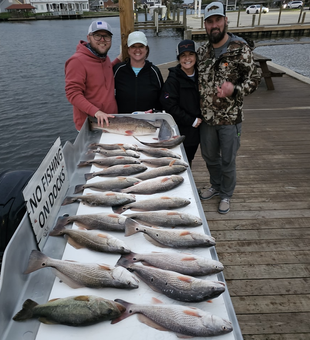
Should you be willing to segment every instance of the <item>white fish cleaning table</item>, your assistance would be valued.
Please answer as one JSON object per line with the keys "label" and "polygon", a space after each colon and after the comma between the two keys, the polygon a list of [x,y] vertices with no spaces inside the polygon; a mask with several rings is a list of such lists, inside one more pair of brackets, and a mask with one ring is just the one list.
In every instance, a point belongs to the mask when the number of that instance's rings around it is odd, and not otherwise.
{"label": "white fish cleaning table", "polygon": [[[94,289],[88,288],[72,289],[53,275],[50,268],[41,269],[28,275],[22,274],[27,266],[29,254],[35,245],[30,241],[23,246],[21,257],[12,261],[17,263],[16,275],[23,286],[12,289],[12,294],[19,292],[19,296],[15,298],[15,305],[6,312],[5,319],[0,321],[0,326],[5,330],[3,340],[19,339],[52,340],[59,337],[63,340],[76,339],[103,340],[101,338],[117,340],[129,339],[142,340],[159,340],[178,339],[174,333],[159,331],[139,322],[136,314],[116,324],[106,321],[90,326],[77,328],[60,325],[48,325],[40,323],[36,320],[28,320],[24,322],[9,321],[8,318],[20,310],[23,302],[29,298],[39,303],[44,303],[51,299],[77,295],[94,295],[103,297],[110,300],[119,299],[138,304],[151,304],[153,296],[166,304],[179,304],[196,307],[222,317],[232,322],[234,331],[224,335],[207,338],[214,340],[241,340],[242,336],[227,288],[222,295],[212,300],[198,303],[185,303],[173,300],[160,293],[154,291],[141,280],[138,289],[130,290],[111,288]],[[66,144],[64,148],[65,157],[70,158],[67,163],[71,174],[70,186],[67,195],[73,196],[75,185],[84,183],[84,173],[102,170],[93,165],[89,167],[77,168],[79,161],[86,159],[85,151],[90,142],[140,144],[131,136],[124,136],[111,133],[89,132],[86,123],[73,146]],[[49,256],[65,260],[72,260],[85,263],[93,263],[106,264],[114,266],[121,255],[115,254],[100,253],[86,249],[76,249],[67,243],[63,237],[49,237],[42,252]],[[153,197],[170,196],[177,196],[189,199],[191,203],[185,207],[176,210],[198,216],[202,219],[203,225],[187,229],[193,231],[210,234],[207,222],[200,201],[190,169],[181,174],[185,180],[181,185],[167,192],[150,195],[136,195],[136,201]],[[165,252],[177,252],[188,253],[218,260],[215,247],[182,249],[160,248],[147,241],[141,232],[126,238],[123,232],[109,232],[106,232],[124,241],[129,248],[136,253]],[[74,203],[69,205],[60,207],[58,216],[90,214],[102,212],[112,213],[112,207],[90,207],[80,203]],[[133,116],[138,119],[166,119],[178,135],[177,125],[169,114],[158,114],[149,115],[141,114]],[[5,265],[3,274],[5,278],[2,283],[0,294],[0,308],[2,317],[3,302],[6,302],[5,295],[9,286],[7,275],[11,275]],[[9,246],[7,260],[14,256],[11,248],[20,237],[25,237],[22,231],[18,230],[16,237]],[[223,273],[199,277],[206,279],[224,281],[225,268]],[[145,136],[137,136],[140,140],[154,143],[157,133]],[[170,149],[181,155],[182,159],[187,161],[183,145]],[[106,180],[112,177],[93,177],[88,183]],[[83,194],[92,193],[91,189],[85,189]],[[151,157],[141,154],[141,159]],[[74,223],[72,229],[79,228]],[[124,214],[132,212],[128,209]],[[27,215],[23,222],[27,223]],[[197,340],[203,339],[196,336]]]}

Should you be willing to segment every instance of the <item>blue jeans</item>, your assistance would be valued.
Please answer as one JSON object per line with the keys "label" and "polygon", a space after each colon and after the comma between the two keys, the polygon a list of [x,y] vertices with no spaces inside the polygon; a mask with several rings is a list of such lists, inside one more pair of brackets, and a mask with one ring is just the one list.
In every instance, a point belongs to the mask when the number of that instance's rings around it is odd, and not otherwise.
{"label": "blue jeans", "polygon": [[219,191],[221,199],[232,197],[236,184],[236,160],[237,152],[240,146],[241,129],[242,123],[234,125],[223,125],[211,126],[202,121],[200,128],[200,137],[201,153],[203,158],[206,163],[210,176],[210,181],[211,185],[215,190]]}

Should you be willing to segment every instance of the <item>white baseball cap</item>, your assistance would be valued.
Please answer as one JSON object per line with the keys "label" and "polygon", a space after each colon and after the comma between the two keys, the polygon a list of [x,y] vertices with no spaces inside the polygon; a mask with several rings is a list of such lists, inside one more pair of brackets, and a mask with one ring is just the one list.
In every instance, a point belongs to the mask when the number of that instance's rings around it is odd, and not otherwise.
{"label": "white baseball cap", "polygon": [[88,32],[88,34],[90,34],[100,30],[104,30],[108,32],[112,35],[113,35],[111,26],[107,23],[105,21],[99,20],[101,21],[93,21],[89,27]]}
{"label": "white baseball cap", "polygon": [[211,16],[216,15],[222,16],[224,17],[226,16],[225,11],[225,9],[222,2],[213,2],[209,4],[205,7],[204,17],[204,21],[205,20]]}
{"label": "white baseball cap", "polygon": [[128,35],[127,46],[129,47],[133,45],[133,44],[140,43],[146,46],[148,46],[148,42],[146,37],[144,33],[139,31],[134,31]]}

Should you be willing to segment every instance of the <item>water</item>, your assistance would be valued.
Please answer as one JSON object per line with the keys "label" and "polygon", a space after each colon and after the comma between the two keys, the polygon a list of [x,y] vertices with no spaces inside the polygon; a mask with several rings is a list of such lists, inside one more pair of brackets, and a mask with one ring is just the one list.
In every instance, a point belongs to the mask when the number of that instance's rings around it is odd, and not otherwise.
{"label": "water", "polygon": [[[65,97],[64,63],[74,53],[79,40],[86,40],[88,27],[93,19],[83,19],[81,20],[49,20],[22,22],[0,22],[0,167],[0,173],[5,170],[26,169],[36,169],[39,165],[55,140],[60,136],[63,145],[66,140],[73,142],[77,135],[72,118],[72,107]],[[181,33],[171,30],[167,30],[161,33],[159,38],[150,30],[145,31],[148,38],[150,49],[149,60],[156,64],[167,62],[175,60],[175,47],[181,38]],[[112,27],[114,35],[109,55],[112,60],[120,53],[120,30],[118,17],[104,18]]]}
{"label": "water", "polygon": [[[72,118],[72,107],[65,97],[64,65],[66,60],[74,53],[79,40],[86,40],[87,30],[92,19],[83,19],[79,20],[49,20],[22,22],[0,22],[0,173],[5,170],[36,169],[40,164],[53,143],[60,136],[63,145],[66,140],[73,142],[77,135]],[[152,30],[146,30],[150,48],[149,60],[155,64],[159,64],[175,60],[175,47],[182,37],[181,33],[170,29],[159,33],[158,38]],[[274,62],[287,60],[289,64],[284,66],[292,68],[298,57],[304,60],[299,64],[305,67],[299,71],[309,77],[309,45],[293,45],[293,48],[284,45],[261,47],[269,50],[256,52],[272,57]],[[108,54],[112,60],[119,54],[120,44],[119,17],[110,17],[104,19],[111,25],[114,33],[112,46]]]}

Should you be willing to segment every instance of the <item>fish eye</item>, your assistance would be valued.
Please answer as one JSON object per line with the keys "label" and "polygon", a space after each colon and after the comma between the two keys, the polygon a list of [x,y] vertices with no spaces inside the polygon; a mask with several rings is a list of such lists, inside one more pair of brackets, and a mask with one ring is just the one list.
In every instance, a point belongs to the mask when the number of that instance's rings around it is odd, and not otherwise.
{"label": "fish eye", "polygon": [[140,229],[138,228],[134,229],[137,231]]}
{"label": "fish eye", "polygon": [[151,277],[150,280],[152,282],[155,280],[153,279],[155,278]]}
{"label": "fish eye", "polygon": [[43,261],[42,266],[46,266],[46,263],[44,262]]}
{"label": "fish eye", "polygon": [[134,257],[132,257],[134,258],[132,259],[136,261],[138,259]]}
{"label": "fish eye", "polygon": [[157,238],[159,235],[160,234],[156,234]]}
{"label": "fish eye", "polygon": [[127,311],[130,313],[132,313],[132,310]]}

